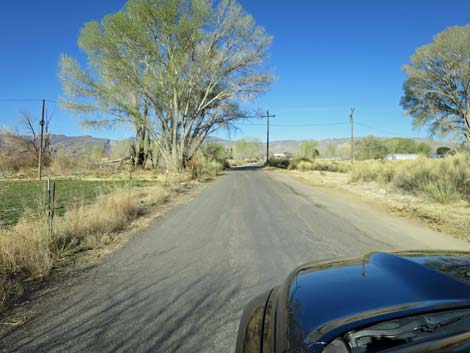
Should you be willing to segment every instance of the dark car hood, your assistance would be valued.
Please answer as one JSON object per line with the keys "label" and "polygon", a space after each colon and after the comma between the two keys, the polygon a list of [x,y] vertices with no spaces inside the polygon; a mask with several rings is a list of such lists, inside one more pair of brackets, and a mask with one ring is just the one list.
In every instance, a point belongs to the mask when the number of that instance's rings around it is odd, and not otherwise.
{"label": "dark car hood", "polygon": [[291,274],[283,287],[284,308],[279,314],[284,316],[285,327],[282,329],[287,349],[292,350],[301,347],[311,347],[318,344],[323,345],[339,335],[361,325],[365,326],[386,319],[422,313],[430,311],[470,306],[470,253],[442,253],[420,252],[418,253],[372,253],[362,257],[338,261],[304,265]]}

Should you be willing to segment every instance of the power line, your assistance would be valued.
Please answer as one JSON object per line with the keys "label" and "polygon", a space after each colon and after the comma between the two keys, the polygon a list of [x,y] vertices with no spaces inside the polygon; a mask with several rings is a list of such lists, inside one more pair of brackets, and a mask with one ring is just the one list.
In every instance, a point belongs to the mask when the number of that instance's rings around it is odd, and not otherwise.
{"label": "power line", "polygon": [[0,98],[0,102],[42,102],[42,99],[30,98]]}
{"label": "power line", "polygon": [[[270,124],[270,126],[277,127],[302,127],[325,126],[333,126],[346,125],[350,123],[346,122],[331,122],[329,123],[280,123]],[[0,98],[0,102],[42,102],[43,99],[38,98]],[[354,121],[358,125],[363,127],[369,129],[376,131],[393,135],[400,135],[399,133],[390,131]],[[246,126],[265,126],[265,124],[259,123],[246,123],[240,122],[235,125]],[[45,99],[43,100],[46,102],[58,104],[64,102],[60,100],[49,99]]]}
{"label": "power line", "polygon": [[400,133],[390,131],[379,128],[376,128],[366,124],[360,123],[359,123],[355,121],[356,124],[363,127],[380,132],[389,134],[394,135],[400,135]]}
{"label": "power line", "polygon": [[45,102],[54,103],[61,103],[61,101],[51,99],[33,98],[0,98],[0,102],[41,102],[44,100]]}
{"label": "power line", "polygon": [[58,100],[46,99],[46,102],[54,103],[59,104],[67,102],[63,100]]}

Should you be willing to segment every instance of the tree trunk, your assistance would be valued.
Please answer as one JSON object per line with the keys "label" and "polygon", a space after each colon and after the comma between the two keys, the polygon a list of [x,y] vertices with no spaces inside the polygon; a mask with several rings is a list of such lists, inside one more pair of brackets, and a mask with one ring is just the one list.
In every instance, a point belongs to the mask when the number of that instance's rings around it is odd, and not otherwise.
{"label": "tree trunk", "polygon": [[[463,121],[464,119],[465,130],[464,135],[466,139],[466,142],[469,143],[470,141],[470,118],[469,114],[465,113],[464,112]],[[467,104],[468,106],[468,103]]]}

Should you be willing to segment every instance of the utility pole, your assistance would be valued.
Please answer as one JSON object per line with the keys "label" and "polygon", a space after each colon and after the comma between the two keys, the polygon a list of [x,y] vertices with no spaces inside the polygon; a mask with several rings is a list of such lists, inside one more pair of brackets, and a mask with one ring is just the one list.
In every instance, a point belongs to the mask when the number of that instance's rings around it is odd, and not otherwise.
{"label": "utility pole", "polygon": [[271,116],[268,109],[265,116],[260,116],[263,118],[267,118],[267,133],[266,150],[266,165],[269,166],[269,118],[274,118],[275,116],[274,114],[272,115]]}
{"label": "utility pole", "polygon": [[44,119],[45,109],[45,99],[43,99],[42,102],[42,109],[40,125],[40,141],[38,157],[38,180],[41,181],[42,177],[42,169],[43,149],[43,143],[44,127],[45,123]]}
{"label": "utility pole", "polygon": [[354,115],[355,108],[352,108],[349,117],[349,119],[351,123],[351,160],[351,164],[355,163],[354,162]]}

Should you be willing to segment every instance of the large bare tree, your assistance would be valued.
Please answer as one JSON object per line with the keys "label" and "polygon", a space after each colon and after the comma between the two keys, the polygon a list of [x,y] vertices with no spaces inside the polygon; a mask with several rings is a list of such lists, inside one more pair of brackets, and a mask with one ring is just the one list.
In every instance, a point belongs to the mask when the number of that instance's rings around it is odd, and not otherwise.
{"label": "large bare tree", "polygon": [[264,63],[272,39],[235,0],[221,0],[214,3],[209,0],[129,0],[123,10],[105,17],[101,22],[88,22],[82,30],[79,39],[79,45],[88,57],[88,67],[83,70],[73,58],[63,55],[60,61],[60,74],[65,94],[65,106],[69,109],[92,116],[84,124],[99,126],[107,126],[119,123],[127,123],[150,134],[153,142],[158,144],[160,154],[168,166],[179,169],[191,158],[209,134],[222,127],[230,127],[236,120],[244,118],[247,114],[242,108],[267,89],[273,78]]}
{"label": "large bare tree", "polygon": [[431,133],[440,135],[455,134],[470,143],[470,25],[462,27],[458,26],[449,28],[435,36],[433,42],[417,49],[415,54],[411,58],[411,64],[403,66],[408,78],[404,84],[404,95],[402,99],[402,104],[408,114],[413,117],[415,126],[429,125]]}

